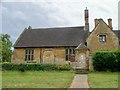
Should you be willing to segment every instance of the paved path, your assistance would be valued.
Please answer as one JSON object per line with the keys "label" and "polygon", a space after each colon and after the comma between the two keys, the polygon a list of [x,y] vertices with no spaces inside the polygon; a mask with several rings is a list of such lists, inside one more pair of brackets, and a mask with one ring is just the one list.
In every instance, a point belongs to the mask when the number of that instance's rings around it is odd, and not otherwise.
{"label": "paved path", "polygon": [[70,87],[71,88],[89,88],[87,80],[87,74],[76,74],[74,78]]}

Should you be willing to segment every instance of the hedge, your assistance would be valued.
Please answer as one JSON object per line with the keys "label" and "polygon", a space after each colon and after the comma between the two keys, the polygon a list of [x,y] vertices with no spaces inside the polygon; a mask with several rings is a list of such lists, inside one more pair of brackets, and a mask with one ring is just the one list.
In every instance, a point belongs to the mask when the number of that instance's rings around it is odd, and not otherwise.
{"label": "hedge", "polygon": [[19,71],[17,70],[23,71],[30,70],[37,71],[41,71],[39,70],[45,71],[58,70],[62,70],[63,71],[64,70],[69,71],[70,69],[70,65],[62,65],[48,64],[44,64],[30,63],[21,64],[7,63],[2,63],[2,70],[15,70]]}
{"label": "hedge", "polygon": [[120,71],[120,67],[119,69],[120,63],[120,51],[116,50],[118,51],[99,51],[95,53],[94,54],[92,60],[93,58],[93,64],[94,70],[99,71]]}

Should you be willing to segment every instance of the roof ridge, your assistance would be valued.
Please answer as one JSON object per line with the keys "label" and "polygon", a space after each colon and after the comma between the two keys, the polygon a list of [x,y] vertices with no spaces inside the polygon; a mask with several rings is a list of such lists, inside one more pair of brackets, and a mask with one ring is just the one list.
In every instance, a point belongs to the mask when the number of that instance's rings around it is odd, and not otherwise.
{"label": "roof ridge", "polygon": [[36,29],[56,29],[69,28],[83,28],[85,26],[72,26],[74,27],[70,26],[71,27],[47,27],[37,28],[33,28],[29,30]]}
{"label": "roof ridge", "polygon": [[28,29],[24,31],[23,32],[19,37],[17,40],[16,44],[14,46],[15,48],[20,47],[44,47],[42,46],[46,47],[59,46],[78,46],[80,42],[84,42],[83,41],[82,39],[84,38],[82,34],[84,34],[84,27],[71,27],[73,28],[69,28],[51,29],[51,27],[49,31],[49,29],[38,29],[36,30],[32,29]]}

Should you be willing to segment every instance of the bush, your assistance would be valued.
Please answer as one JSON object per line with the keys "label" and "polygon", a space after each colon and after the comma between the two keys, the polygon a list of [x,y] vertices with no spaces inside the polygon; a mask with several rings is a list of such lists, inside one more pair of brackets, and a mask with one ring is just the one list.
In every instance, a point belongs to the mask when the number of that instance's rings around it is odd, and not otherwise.
{"label": "bush", "polygon": [[94,70],[99,71],[120,71],[119,67],[120,65],[120,51],[99,51],[95,53],[94,54],[92,60],[93,58],[93,64]]}
{"label": "bush", "polygon": [[70,66],[71,65],[56,65],[57,70],[62,70],[63,71],[64,70],[69,71],[71,69]]}
{"label": "bush", "polygon": [[25,71],[29,70],[40,71],[38,70],[46,71],[59,70],[63,70],[61,71],[65,70],[69,71],[70,69],[70,65],[62,65],[48,64],[44,64],[30,63],[21,64],[7,63],[2,63],[2,70],[16,70],[24,72]]}
{"label": "bush", "polygon": [[19,70],[22,72],[26,71],[25,70],[25,68],[23,64],[20,64],[19,66]]}

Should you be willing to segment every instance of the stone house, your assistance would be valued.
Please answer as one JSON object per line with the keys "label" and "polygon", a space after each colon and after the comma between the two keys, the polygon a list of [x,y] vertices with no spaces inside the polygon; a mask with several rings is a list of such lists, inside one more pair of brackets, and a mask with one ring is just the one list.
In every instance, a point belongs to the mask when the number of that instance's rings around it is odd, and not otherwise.
{"label": "stone house", "polygon": [[67,64],[71,62],[77,62],[77,63],[81,68],[88,69],[92,69],[92,62],[91,57],[92,53],[93,53],[98,50],[112,50],[119,49],[120,47],[120,30],[113,30],[112,25],[112,19],[108,19],[108,24],[107,24],[102,20],[104,19],[95,19],[95,26],[91,33],[89,30],[89,13],[87,7],[84,12],[85,19],[85,26],[73,27],[68,27],[48,28],[41,28],[33,29],[30,25],[29,27],[24,29],[24,30],[17,40],[14,45],[14,50],[13,55],[12,62],[17,63],[21,63],[37,61],[35,62],[40,63],[47,64],[45,63],[58,64]]}

